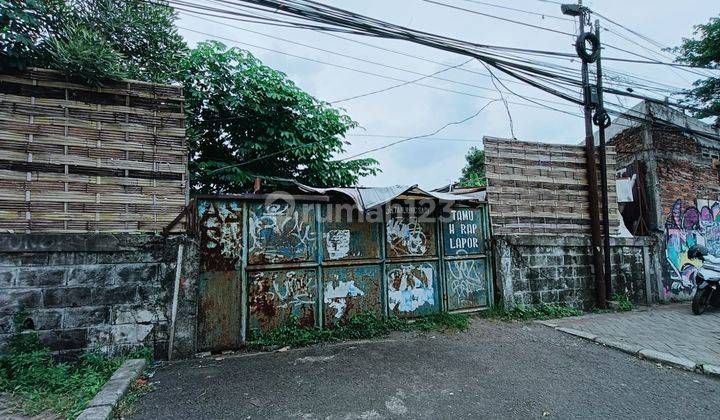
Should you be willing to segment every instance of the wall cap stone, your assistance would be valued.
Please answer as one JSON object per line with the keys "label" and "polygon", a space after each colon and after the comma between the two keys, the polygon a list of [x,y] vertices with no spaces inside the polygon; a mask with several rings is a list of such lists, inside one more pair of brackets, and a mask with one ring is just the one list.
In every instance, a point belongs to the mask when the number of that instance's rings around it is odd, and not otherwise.
{"label": "wall cap stone", "polygon": [[12,253],[33,252],[103,252],[136,251],[141,247],[159,245],[167,240],[174,241],[183,240],[186,235],[182,234],[173,235],[167,238],[155,234],[139,233],[100,233],[96,234],[80,233],[42,233],[10,234],[2,233],[0,237],[0,252]]}

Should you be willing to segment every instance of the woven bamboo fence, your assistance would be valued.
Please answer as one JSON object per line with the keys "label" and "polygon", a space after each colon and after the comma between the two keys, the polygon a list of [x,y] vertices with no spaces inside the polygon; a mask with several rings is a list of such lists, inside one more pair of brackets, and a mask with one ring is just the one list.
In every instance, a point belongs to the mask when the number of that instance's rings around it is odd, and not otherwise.
{"label": "woven bamboo fence", "polygon": [[[526,142],[486,137],[484,141],[486,162],[487,185],[487,196],[490,207],[493,234],[580,235],[590,235],[589,195],[584,146],[574,146]],[[615,187],[615,152],[613,147],[606,148],[609,201],[610,235],[616,235],[619,227],[617,199]],[[600,173],[598,165],[597,171],[599,180]]]}
{"label": "woven bamboo fence", "polygon": [[144,232],[159,231],[180,213],[187,201],[187,152],[184,124],[182,89],[177,86],[160,85],[128,80],[109,83],[98,89],[74,83],[58,72],[41,69],[31,69],[20,75],[0,75],[0,232],[104,232],[121,231]]}

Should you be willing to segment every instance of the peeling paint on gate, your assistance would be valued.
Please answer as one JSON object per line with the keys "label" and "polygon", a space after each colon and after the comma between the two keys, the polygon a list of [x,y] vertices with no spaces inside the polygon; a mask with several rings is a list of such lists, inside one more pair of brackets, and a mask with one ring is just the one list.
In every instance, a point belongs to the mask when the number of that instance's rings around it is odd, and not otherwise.
{"label": "peeling paint on gate", "polygon": [[347,321],[350,316],[360,314],[364,312],[371,312],[381,316],[381,268],[377,265],[369,266],[341,267],[325,268],[323,276],[323,296],[325,320],[325,325],[329,326]]}
{"label": "peeling paint on gate", "polygon": [[292,206],[286,203],[280,203],[269,205],[251,205],[250,210],[248,239],[249,255],[248,259],[249,264],[262,264],[309,261],[314,261],[316,253],[316,241],[315,210],[313,205]]}
{"label": "peeling paint on gate", "polygon": [[422,262],[420,263],[405,263],[388,265],[387,270],[388,305],[390,312],[400,316],[417,316],[438,311],[437,263]]}
{"label": "peeling paint on gate", "polygon": [[[380,223],[349,221],[342,221],[342,214],[329,214],[328,206],[324,206],[322,210],[323,226],[323,259],[331,261],[343,260],[374,259],[380,258]],[[360,216],[355,212],[349,214],[350,220],[359,220]]]}
{"label": "peeling paint on gate", "polygon": [[232,271],[237,269],[239,262],[242,257],[242,236],[243,216],[242,207],[237,201],[199,201],[198,206],[201,240],[201,262],[204,270],[217,271]]}
{"label": "peeling paint on gate", "polygon": [[302,327],[313,327],[315,323],[315,304],[317,284],[315,270],[311,269],[249,272],[248,277],[249,323],[251,330],[269,330],[288,324],[292,317],[297,317]]}
{"label": "peeling paint on gate", "polygon": [[330,206],[305,202],[293,206],[283,203],[268,205],[255,201],[224,199],[199,199],[197,218],[201,243],[200,295],[198,305],[198,347],[203,350],[219,350],[236,347],[256,333],[288,325],[296,319],[305,327],[321,326],[327,328],[342,324],[354,315],[370,311],[379,317],[389,314],[402,317],[415,317],[445,310],[470,309],[488,305],[492,295],[484,246],[487,223],[486,211],[464,206],[452,210],[453,220],[443,223],[434,218],[426,219],[428,206],[415,207],[399,205],[371,220],[341,203],[341,211],[351,211],[352,217],[342,217],[330,212]]}
{"label": "peeling paint on gate", "polygon": [[386,226],[388,250],[391,257],[416,256],[436,255],[435,232],[435,224],[420,222],[414,217],[410,217],[405,215],[391,214],[388,218]]}

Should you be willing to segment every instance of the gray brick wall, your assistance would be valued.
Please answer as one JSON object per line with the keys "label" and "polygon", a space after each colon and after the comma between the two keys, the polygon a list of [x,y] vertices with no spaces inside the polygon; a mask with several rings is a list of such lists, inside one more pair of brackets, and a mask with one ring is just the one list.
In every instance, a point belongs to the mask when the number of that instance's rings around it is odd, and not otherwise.
{"label": "gray brick wall", "polygon": [[[498,298],[507,305],[523,304],[528,305],[543,303],[563,304],[584,309],[590,309],[595,306],[595,291],[590,243],[589,238],[570,236],[503,235],[492,238],[495,255],[495,281]],[[646,281],[654,282],[654,270],[648,270],[649,279],[646,274],[643,252],[643,246],[649,246],[644,239],[628,240],[613,238],[612,245],[613,289],[628,294],[635,303],[646,303]]]}
{"label": "gray brick wall", "polygon": [[[26,308],[41,340],[60,356],[72,356],[89,349],[112,353],[143,345],[153,347],[157,357],[165,357],[167,350],[171,305],[178,247],[180,243],[190,244],[187,239],[179,236],[168,238],[142,234],[0,234],[0,353],[5,351],[14,331],[13,316],[22,308]],[[176,353],[191,355],[194,351],[194,338],[195,294],[193,277],[183,277],[179,321],[191,332],[183,331],[176,342]],[[191,258],[186,268],[191,266],[193,247],[185,245]]]}

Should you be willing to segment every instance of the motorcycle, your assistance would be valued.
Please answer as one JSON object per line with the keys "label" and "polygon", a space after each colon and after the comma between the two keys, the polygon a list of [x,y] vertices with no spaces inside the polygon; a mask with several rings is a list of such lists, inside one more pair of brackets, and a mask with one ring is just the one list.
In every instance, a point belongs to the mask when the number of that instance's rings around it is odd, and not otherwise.
{"label": "motorcycle", "polygon": [[692,300],[692,310],[693,314],[698,315],[702,314],[710,306],[720,306],[720,293],[718,290],[720,287],[720,258],[713,256],[705,246],[694,245],[688,251],[688,258],[701,260],[704,264],[698,270],[695,275],[696,290]]}

